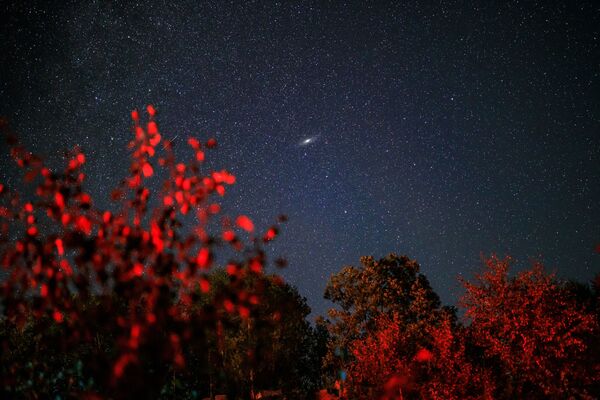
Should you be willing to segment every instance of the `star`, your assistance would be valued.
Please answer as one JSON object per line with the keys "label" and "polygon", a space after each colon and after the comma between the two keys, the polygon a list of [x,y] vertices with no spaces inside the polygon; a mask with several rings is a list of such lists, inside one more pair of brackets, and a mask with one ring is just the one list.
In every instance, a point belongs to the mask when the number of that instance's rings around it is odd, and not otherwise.
{"label": "star", "polygon": [[[224,198],[231,213],[246,214],[266,224],[280,213],[291,216],[275,246],[291,265],[280,272],[306,296],[315,314],[323,314],[330,305],[322,297],[326,277],[367,254],[379,258],[392,251],[416,258],[445,303],[456,301],[445,280],[478,266],[481,252],[509,253],[525,264],[539,253],[569,279],[590,281],[598,269],[598,254],[590,250],[598,244],[599,198],[600,142],[594,128],[599,120],[593,91],[583,81],[598,85],[597,63],[591,61],[598,48],[598,19],[589,17],[592,1],[576,8],[549,7],[541,11],[534,3],[519,8],[520,18],[502,4],[490,4],[484,16],[478,7],[453,7],[443,14],[434,7],[405,7],[395,1],[371,7],[314,6],[234,7],[223,1],[185,2],[167,9],[154,0],[141,7],[99,7],[91,2],[75,2],[66,8],[40,2],[24,9],[20,1],[9,1],[0,50],[0,111],[27,146],[36,153],[56,155],[78,143],[86,154],[86,190],[108,206],[107,177],[116,184],[128,170],[129,154],[123,145],[132,139],[129,111],[153,102],[160,113],[157,118],[163,137],[171,139],[179,159],[185,160],[190,150],[184,138],[195,137],[204,142],[214,135],[220,147],[207,155],[207,165],[230,169],[239,176],[234,192]],[[0,155],[0,184],[19,182],[5,153]],[[472,21],[468,31],[452,28],[466,20]],[[351,33],[355,30],[366,33],[359,40]],[[401,21],[413,21],[408,28]]]}

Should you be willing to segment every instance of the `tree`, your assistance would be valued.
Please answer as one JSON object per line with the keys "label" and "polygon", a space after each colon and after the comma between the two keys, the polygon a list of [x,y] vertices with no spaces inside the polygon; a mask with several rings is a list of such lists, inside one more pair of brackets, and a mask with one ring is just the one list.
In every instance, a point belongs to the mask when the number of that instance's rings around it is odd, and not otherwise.
{"label": "tree", "polygon": [[[248,318],[224,313],[218,317],[220,329],[209,333],[212,357],[212,368],[216,376],[221,377],[215,385],[223,390],[229,390],[232,397],[241,394],[246,398],[250,397],[250,392],[279,389],[290,399],[312,399],[320,384],[320,366],[322,354],[319,349],[319,331],[311,326],[305,318],[311,313],[305,298],[300,296],[296,288],[286,283],[276,275],[246,277],[248,287],[260,287],[262,295],[260,303],[250,299],[253,307]],[[208,295],[209,302],[223,295],[223,291],[228,291],[229,281],[240,279],[234,274],[230,274],[222,269],[216,269],[209,277],[211,289]]]}
{"label": "tree", "polygon": [[598,348],[589,346],[599,335],[598,322],[594,315],[578,304],[577,298],[552,274],[547,274],[540,264],[535,264],[531,269],[522,271],[512,278],[508,274],[511,258],[501,260],[495,256],[485,260],[486,269],[472,281],[463,281],[466,292],[461,302],[471,323],[469,329],[476,345],[481,346],[490,363],[498,363],[501,371],[496,375],[499,391],[496,395],[500,398],[593,398],[594,393],[593,384],[597,388],[600,370]]}
{"label": "tree", "polygon": [[348,376],[355,396],[362,398],[384,398],[395,399],[409,398],[454,400],[467,399],[492,399],[494,386],[491,373],[470,357],[467,351],[468,343],[464,328],[458,324],[452,313],[444,313],[436,324],[426,327],[426,334],[430,339],[426,347],[419,347],[415,353],[407,352],[410,336],[405,335],[404,321],[396,316],[391,318],[383,315],[376,318],[376,328],[365,337],[351,342],[350,349],[353,360],[348,366]]}
{"label": "tree", "polygon": [[[331,277],[325,291],[325,297],[338,304],[341,308],[328,310],[332,322],[328,325],[332,336],[327,354],[326,365],[348,372],[348,385],[349,393],[360,398],[368,398],[378,391],[394,372],[408,367],[407,362],[415,357],[420,350],[430,348],[432,343],[431,337],[427,333],[429,328],[438,324],[442,317],[453,311],[442,308],[438,297],[430,286],[426,277],[419,272],[420,268],[416,262],[405,256],[390,255],[377,261],[372,257],[361,257],[361,268],[349,266],[343,268],[341,272]],[[340,357],[344,354],[349,357]]]}
{"label": "tree", "polygon": [[[7,133],[12,157],[23,172],[26,180],[35,186],[34,196],[29,196],[0,183],[0,262],[7,274],[0,286],[2,327],[0,364],[2,391],[5,396],[50,397],[57,394],[79,397],[87,393],[115,398],[156,397],[172,384],[171,379],[195,361],[185,355],[207,349],[205,331],[219,329],[216,316],[224,313],[248,319],[254,302],[262,302],[261,287],[247,284],[246,278],[230,282],[226,295],[200,307],[196,304],[201,294],[209,291],[208,275],[218,248],[229,247],[235,252],[227,266],[241,277],[261,277],[266,260],[261,246],[276,236],[278,226],[273,226],[263,235],[257,235],[252,221],[244,214],[234,218],[222,216],[221,231],[209,232],[210,223],[221,214],[217,198],[225,194],[227,186],[236,180],[227,170],[203,172],[204,150],[216,147],[214,138],[202,143],[193,137],[187,140],[194,158],[186,163],[176,161],[170,141],[162,139],[155,119],[156,111],[150,104],[147,108],[149,120],[143,128],[137,109],[132,112],[134,138],[129,145],[132,155],[130,173],[112,193],[114,208],[99,209],[84,188],[86,156],[77,147],[68,154],[64,171],[50,170],[39,157],[25,150],[8,130],[6,121],[1,121],[0,128]],[[31,346],[14,350],[14,339],[20,335],[32,335]],[[160,191],[152,191],[150,183],[163,177]],[[193,226],[183,224],[194,220]]]}
{"label": "tree", "polygon": [[402,383],[398,393],[403,390],[405,395],[412,380],[409,368],[410,361],[405,349],[407,343],[402,331],[402,323],[397,315],[390,317],[381,314],[375,318],[374,329],[362,338],[352,341],[349,345],[349,352],[352,358],[347,365],[348,379],[353,395],[362,398],[378,398],[382,395],[386,383],[398,376]]}
{"label": "tree", "polygon": [[432,339],[431,352],[425,372],[425,378],[419,390],[421,399],[458,400],[494,399],[494,391],[496,387],[492,372],[481,360],[480,354],[473,351],[468,331],[465,327],[458,323],[455,318],[447,317],[442,319],[439,325],[430,327],[428,332]]}

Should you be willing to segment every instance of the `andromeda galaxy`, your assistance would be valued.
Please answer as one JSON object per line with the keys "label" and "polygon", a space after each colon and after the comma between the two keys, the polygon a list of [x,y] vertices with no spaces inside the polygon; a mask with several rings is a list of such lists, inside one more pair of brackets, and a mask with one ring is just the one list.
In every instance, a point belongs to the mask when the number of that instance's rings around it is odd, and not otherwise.
{"label": "andromeda galaxy", "polygon": [[314,136],[303,139],[298,145],[301,146],[306,146],[310,144],[314,143],[318,140],[319,136]]}

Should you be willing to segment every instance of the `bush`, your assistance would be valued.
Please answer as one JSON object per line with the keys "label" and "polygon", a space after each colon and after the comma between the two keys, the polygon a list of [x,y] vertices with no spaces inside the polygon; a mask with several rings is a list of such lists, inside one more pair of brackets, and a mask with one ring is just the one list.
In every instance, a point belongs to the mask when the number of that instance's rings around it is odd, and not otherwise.
{"label": "bush", "polygon": [[[176,161],[170,141],[162,139],[156,120],[156,110],[149,104],[147,123],[142,127],[138,110],[132,112],[131,166],[129,173],[111,194],[114,208],[109,210],[97,208],[91,195],[84,190],[86,156],[77,147],[69,153],[64,171],[54,171],[44,165],[42,159],[26,151],[9,131],[5,120],[1,129],[7,133],[12,157],[36,192],[27,200],[18,191],[0,184],[0,262],[7,273],[1,284],[1,381],[4,396],[48,397],[57,394],[73,396],[153,397],[175,391],[178,376],[188,368],[204,369],[204,361],[185,356],[206,349],[206,332],[216,330],[221,319],[234,315],[247,320],[261,301],[261,287],[248,284],[248,277],[261,277],[267,260],[262,245],[276,237],[278,226],[271,226],[264,235],[258,235],[250,218],[243,215],[232,218],[222,215],[218,200],[236,180],[227,170],[203,172],[204,152],[217,146],[213,138],[203,143],[193,137],[187,141],[194,157],[186,163]],[[231,259],[227,261],[228,282],[226,290],[209,302],[200,300],[211,289],[208,276],[219,250],[231,247]],[[159,190],[151,191],[149,182],[164,177]],[[211,232],[210,227],[220,217],[220,227]]]}

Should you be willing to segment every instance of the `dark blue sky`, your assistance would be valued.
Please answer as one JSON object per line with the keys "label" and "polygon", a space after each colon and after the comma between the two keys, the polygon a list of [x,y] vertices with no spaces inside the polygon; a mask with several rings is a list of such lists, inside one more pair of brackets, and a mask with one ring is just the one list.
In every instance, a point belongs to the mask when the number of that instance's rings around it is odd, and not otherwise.
{"label": "dark blue sky", "polygon": [[[219,168],[226,167],[239,177],[226,202],[228,212],[249,214],[264,228],[282,212],[290,217],[273,252],[287,257],[291,265],[282,273],[306,296],[317,315],[330,306],[321,298],[328,276],[366,254],[381,257],[392,251],[416,258],[444,301],[451,304],[459,292],[456,277],[478,270],[480,254],[512,254],[522,266],[537,257],[564,277],[586,281],[600,270],[600,257],[593,250],[600,237],[600,3],[594,1],[568,2],[396,2],[392,5],[352,5],[300,2],[225,4],[221,2],[66,2],[58,6],[19,1],[4,7],[0,44],[0,110],[31,149],[56,159],[62,149],[77,143],[86,151],[92,192],[102,198],[127,170],[126,144],[130,138],[129,110],[152,102],[159,109],[162,133],[180,142],[189,135],[217,137],[221,147],[210,155]],[[12,183],[15,177],[2,165],[0,180]]]}

